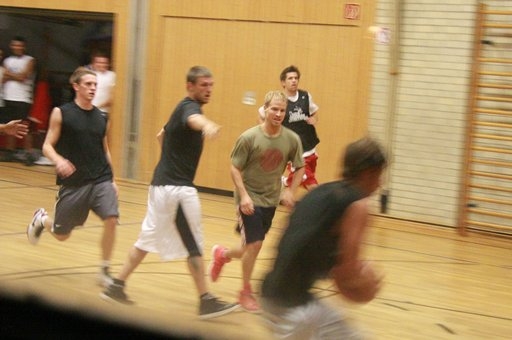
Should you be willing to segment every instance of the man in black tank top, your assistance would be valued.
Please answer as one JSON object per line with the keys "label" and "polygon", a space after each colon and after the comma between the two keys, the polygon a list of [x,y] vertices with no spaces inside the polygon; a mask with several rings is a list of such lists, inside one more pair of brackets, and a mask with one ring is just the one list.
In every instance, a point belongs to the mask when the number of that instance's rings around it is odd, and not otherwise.
{"label": "man in black tank top", "polygon": [[107,140],[108,117],[92,104],[97,84],[95,72],[79,66],[70,77],[70,82],[75,92],[74,101],[53,109],[50,117],[49,128],[43,146],[43,154],[54,163],[57,176],[56,182],[60,186],[55,207],[55,219],[51,219],[43,208],[37,209],[27,229],[27,235],[30,243],[37,244],[43,231],[47,231],[59,241],[63,241],[69,238],[73,229],[84,224],[91,210],[102,219],[104,225],[101,246],[101,268],[98,278],[98,283],[106,287],[113,281],[109,273],[110,261],[113,250],[117,222],[119,214],[118,207],[118,190],[113,178],[110,153]]}
{"label": "man in black tank top", "polygon": [[[280,79],[283,90],[287,96],[288,100],[285,118],[283,121],[283,125],[298,134],[301,140],[303,151],[303,157],[305,161],[305,172],[301,184],[305,189],[310,190],[317,186],[318,182],[316,178],[316,169],[318,156],[316,150],[316,146],[320,141],[317,135],[315,126],[318,121],[318,105],[312,99],[311,94],[307,91],[298,88],[301,74],[299,70],[296,66],[292,65],[285,68],[280,75]],[[289,172],[288,176],[284,178],[284,184],[288,186],[292,183],[293,178],[295,174],[295,169],[290,166],[288,168]]]}
{"label": "man in black tank top", "polygon": [[375,273],[368,262],[362,261],[359,257],[363,234],[367,226],[368,208],[368,197],[379,187],[381,174],[386,164],[386,159],[378,144],[369,138],[364,138],[348,145],[344,158],[343,180],[323,184],[306,194],[301,201],[297,203],[278,246],[278,252],[272,268],[265,277],[261,287],[264,315],[276,338],[314,339],[357,339],[361,338],[357,331],[348,326],[342,316],[336,311],[316,298],[310,291],[317,280],[332,278],[344,296],[356,302],[366,302],[372,299],[379,290],[381,278]]}

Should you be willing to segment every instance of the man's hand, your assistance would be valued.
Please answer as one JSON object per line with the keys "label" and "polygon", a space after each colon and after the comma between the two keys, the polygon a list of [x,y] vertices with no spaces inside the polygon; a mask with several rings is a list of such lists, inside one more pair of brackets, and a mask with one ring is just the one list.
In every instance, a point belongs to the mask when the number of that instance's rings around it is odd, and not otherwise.
{"label": "man's hand", "polygon": [[2,127],[2,131],[9,135],[14,136],[17,138],[21,139],[22,138],[28,133],[29,129],[28,130],[28,125],[22,122],[24,121],[21,120],[12,120],[6,124],[5,123]]}
{"label": "man's hand", "polygon": [[75,166],[68,160],[66,159],[62,159],[57,162],[55,167],[57,175],[62,178],[66,178],[72,175],[76,170]]}

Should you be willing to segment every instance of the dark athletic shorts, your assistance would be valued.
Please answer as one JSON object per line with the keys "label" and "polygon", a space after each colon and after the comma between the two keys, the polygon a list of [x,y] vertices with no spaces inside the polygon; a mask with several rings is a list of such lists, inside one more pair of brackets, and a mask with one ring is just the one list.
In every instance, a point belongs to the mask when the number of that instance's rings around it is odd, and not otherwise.
{"label": "dark athletic shorts", "polygon": [[2,117],[0,117],[2,123],[6,123],[12,120],[27,120],[30,111],[31,105],[30,103],[14,101],[4,100],[4,107],[2,110]]}
{"label": "dark athletic shorts", "polygon": [[245,215],[238,208],[238,219],[239,229],[241,234],[245,241],[245,244],[249,244],[258,241],[263,241],[267,232],[268,232],[271,226],[274,215],[275,215],[276,207],[259,207],[257,206],[253,209],[255,210],[253,215]]}
{"label": "dark athletic shorts", "polygon": [[87,219],[90,209],[103,220],[113,216],[119,217],[118,202],[115,190],[111,180],[99,183],[92,183],[77,187],[71,187],[61,186],[58,192],[55,208],[55,221],[52,230],[55,234],[66,235],[70,233],[75,227],[83,225]]}

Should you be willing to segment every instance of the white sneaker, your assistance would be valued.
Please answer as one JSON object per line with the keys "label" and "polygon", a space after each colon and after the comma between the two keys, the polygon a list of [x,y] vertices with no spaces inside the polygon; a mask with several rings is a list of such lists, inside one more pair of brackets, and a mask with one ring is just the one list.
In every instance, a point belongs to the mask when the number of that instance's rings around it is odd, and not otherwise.
{"label": "white sneaker", "polygon": [[34,164],[39,165],[46,165],[50,166],[55,164],[51,161],[51,160],[44,156],[40,156],[34,163]]}
{"label": "white sneaker", "polygon": [[37,244],[44,229],[43,220],[42,222],[43,217],[47,216],[47,211],[43,208],[38,208],[34,213],[31,223],[28,225],[27,230],[27,235],[28,239],[31,244],[35,245]]}
{"label": "white sneaker", "polygon": [[107,267],[102,267],[101,269],[100,267],[100,272],[98,273],[97,280],[98,285],[103,287],[106,288],[113,284],[113,279],[109,271],[109,268]]}

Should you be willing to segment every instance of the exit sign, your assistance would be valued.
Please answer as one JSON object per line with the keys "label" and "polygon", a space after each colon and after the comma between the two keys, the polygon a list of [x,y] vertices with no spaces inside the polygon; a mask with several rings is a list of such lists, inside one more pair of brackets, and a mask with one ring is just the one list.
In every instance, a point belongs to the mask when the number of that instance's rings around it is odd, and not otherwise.
{"label": "exit sign", "polygon": [[344,17],[345,19],[354,20],[359,20],[360,18],[360,11],[361,13],[360,5],[355,3],[347,3],[349,4],[345,4]]}

